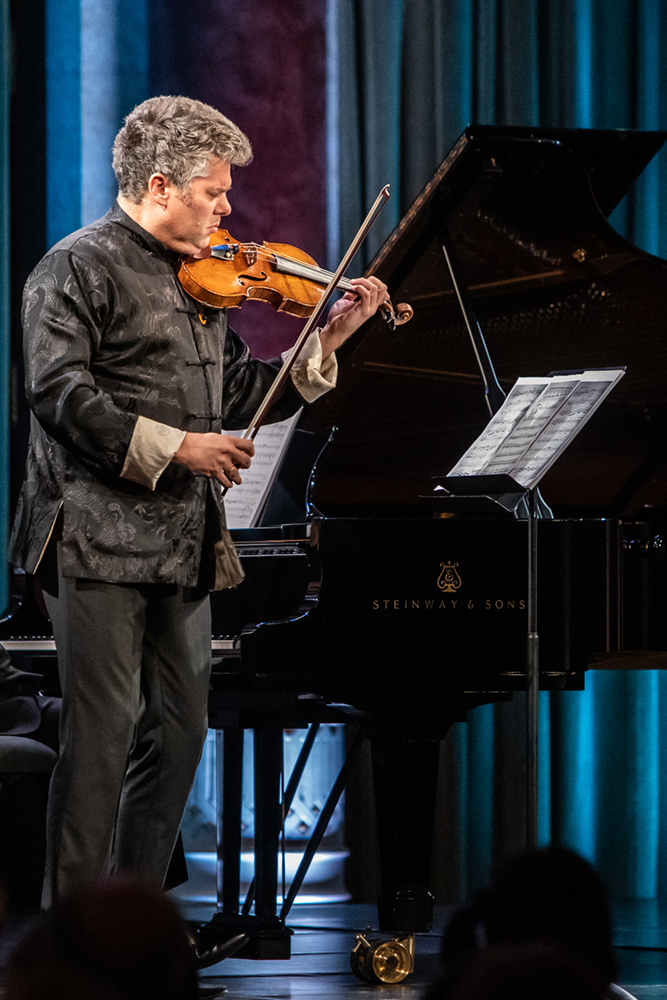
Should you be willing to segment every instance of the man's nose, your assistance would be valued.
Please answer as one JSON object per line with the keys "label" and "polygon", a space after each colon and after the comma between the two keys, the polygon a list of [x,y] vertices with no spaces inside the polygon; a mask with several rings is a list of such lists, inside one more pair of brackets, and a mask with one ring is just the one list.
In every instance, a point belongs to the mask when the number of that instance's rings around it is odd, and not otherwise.
{"label": "man's nose", "polygon": [[216,206],[216,214],[223,216],[228,216],[232,211],[230,202],[226,195],[223,195],[219,200]]}

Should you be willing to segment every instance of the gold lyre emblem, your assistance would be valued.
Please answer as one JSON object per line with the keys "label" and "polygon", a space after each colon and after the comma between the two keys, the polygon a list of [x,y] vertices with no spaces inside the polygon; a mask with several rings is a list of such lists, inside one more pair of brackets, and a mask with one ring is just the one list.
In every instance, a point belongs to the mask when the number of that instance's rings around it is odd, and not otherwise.
{"label": "gold lyre emblem", "polygon": [[458,563],[446,562],[448,563],[440,563],[441,570],[437,581],[437,585],[444,593],[454,593],[460,588],[462,583],[461,578],[457,570]]}

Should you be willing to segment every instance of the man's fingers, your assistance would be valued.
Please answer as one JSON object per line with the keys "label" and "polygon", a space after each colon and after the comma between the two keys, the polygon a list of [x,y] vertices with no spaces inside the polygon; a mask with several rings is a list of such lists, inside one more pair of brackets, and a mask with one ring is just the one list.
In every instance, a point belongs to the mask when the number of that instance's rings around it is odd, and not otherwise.
{"label": "man's fingers", "polygon": [[239,485],[241,484],[242,480],[240,473],[237,467],[234,466],[226,472],[228,479],[233,483]]}
{"label": "man's fingers", "polygon": [[247,469],[251,467],[251,457],[242,452],[231,452],[229,457],[231,458],[234,466],[238,468]]}
{"label": "man's fingers", "polygon": [[388,297],[388,293],[386,285],[374,277],[369,278],[363,278],[353,279],[352,282],[354,293],[358,295],[363,310],[369,313],[375,312],[379,307]]}
{"label": "man's fingers", "polygon": [[216,478],[222,485],[228,489],[232,488],[235,485],[240,485],[242,481],[241,475],[236,467],[232,467],[231,469],[227,468],[227,469],[222,468],[217,471],[212,478]]}
{"label": "man's fingers", "polygon": [[255,450],[254,444],[251,440],[223,435],[222,440],[224,451],[235,467],[246,469],[250,467],[252,456],[254,456]]}

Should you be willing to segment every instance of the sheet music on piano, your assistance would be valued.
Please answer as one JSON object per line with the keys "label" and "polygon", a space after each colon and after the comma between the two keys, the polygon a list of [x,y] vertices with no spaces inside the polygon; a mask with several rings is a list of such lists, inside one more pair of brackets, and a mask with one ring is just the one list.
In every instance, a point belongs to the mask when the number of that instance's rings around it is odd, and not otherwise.
{"label": "sheet music on piano", "polygon": [[[279,422],[263,425],[255,437],[255,452],[250,469],[242,471],[242,483],[229,490],[225,497],[225,505],[227,525],[230,529],[255,527],[259,522],[268,497],[278,474],[282,462],[302,412],[302,407],[294,416]],[[224,430],[223,433],[239,437],[243,436],[244,430]]]}
{"label": "sheet music on piano", "polygon": [[545,377],[522,377],[518,379],[499,411],[491,419],[482,433],[448,474],[439,481],[447,488],[450,479],[478,476],[507,476],[525,490],[533,489],[586,423],[611,390],[625,374],[625,368],[620,368],[555,373]]}

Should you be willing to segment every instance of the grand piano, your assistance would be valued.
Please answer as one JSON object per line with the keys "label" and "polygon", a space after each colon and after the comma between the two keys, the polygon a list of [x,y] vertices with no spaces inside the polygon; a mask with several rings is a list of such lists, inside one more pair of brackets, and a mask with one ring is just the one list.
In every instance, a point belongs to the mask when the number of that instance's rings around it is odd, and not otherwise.
{"label": "grand piano", "polygon": [[[432,503],[433,478],[449,471],[489,420],[489,406],[467,323],[482,330],[501,390],[508,391],[520,375],[546,375],[553,370],[626,366],[628,374],[540,484],[554,515],[539,524],[540,568],[538,602],[541,689],[581,689],[589,666],[660,666],[667,650],[664,615],[652,613],[665,598],[665,529],[667,486],[667,372],[664,327],[667,310],[667,264],[626,242],[606,219],[663,144],[667,133],[468,127],[368,268],[388,284],[393,301],[410,303],[414,320],[391,331],[379,317],[368,322],[341,351],[339,388],[309,408],[297,433],[301,448],[319,458],[301,509],[288,504],[295,487],[284,484],[281,513],[237,538],[248,576],[236,592],[213,595],[215,662],[210,724],[231,735],[225,749],[227,819],[221,824],[227,859],[240,844],[233,784],[239,754],[238,733],[245,724],[264,734],[258,744],[262,802],[278,798],[277,750],[280,725],[352,717],[372,743],[382,880],[378,928],[399,943],[389,957],[360,944],[354,964],[361,978],[390,980],[397,967],[409,967],[410,936],[432,926],[429,868],[439,746],[453,723],[481,704],[509,699],[526,684],[527,522],[519,517],[444,516]],[[230,870],[216,929],[239,937],[239,955],[276,958],[285,942],[283,920],[275,914],[275,852],[258,862],[255,915],[238,913],[238,878]],[[266,806],[267,841],[277,838],[279,809]],[[9,618],[0,633],[16,651],[22,642]],[[455,291],[442,247],[446,246],[463,300]]]}

